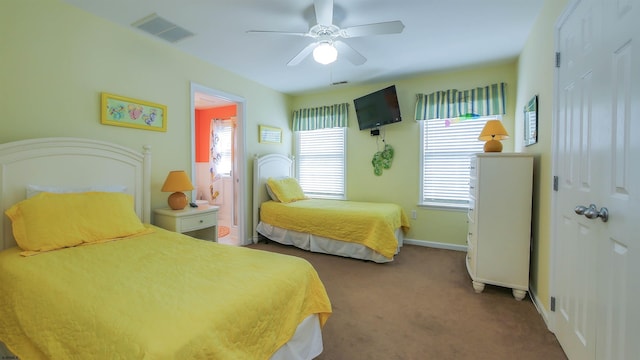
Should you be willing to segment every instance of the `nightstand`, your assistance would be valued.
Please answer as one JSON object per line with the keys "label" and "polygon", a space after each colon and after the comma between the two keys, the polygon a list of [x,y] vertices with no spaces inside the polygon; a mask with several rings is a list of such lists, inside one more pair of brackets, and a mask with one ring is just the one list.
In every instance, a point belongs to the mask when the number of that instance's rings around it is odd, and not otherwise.
{"label": "nightstand", "polygon": [[211,206],[195,208],[187,207],[182,210],[173,210],[169,208],[154,209],[154,225],[173,231],[201,239],[217,242],[218,233],[217,218],[218,206]]}

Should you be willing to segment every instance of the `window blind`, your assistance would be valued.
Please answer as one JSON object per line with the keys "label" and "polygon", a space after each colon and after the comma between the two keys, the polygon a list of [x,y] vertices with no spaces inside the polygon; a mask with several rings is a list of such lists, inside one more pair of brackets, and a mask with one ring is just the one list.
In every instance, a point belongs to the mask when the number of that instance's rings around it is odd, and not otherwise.
{"label": "window blind", "polygon": [[306,196],[317,198],[324,198],[345,199],[345,168],[346,160],[345,156],[346,128],[340,127],[306,131],[295,131],[296,161],[297,177]]}
{"label": "window blind", "polygon": [[459,208],[466,208],[468,204],[470,155],[483,151],[484,142],[477,139],[487,120],[497,117],[481,117],[471,119],[434,119],[421,121],[422,153],[422,180],[421,199],[423,205],[428,205]]}

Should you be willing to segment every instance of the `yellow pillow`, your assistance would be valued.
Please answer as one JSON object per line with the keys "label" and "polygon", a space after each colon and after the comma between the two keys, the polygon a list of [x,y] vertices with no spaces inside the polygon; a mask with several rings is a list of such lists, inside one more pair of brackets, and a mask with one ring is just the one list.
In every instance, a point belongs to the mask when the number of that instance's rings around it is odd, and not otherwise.
{"label": "yellow pillow", "polygon": [[272,178],[268,178],[267,183],[273,194],[277,197],[278,201],[285,203],[291,202],[299,200],[306,199],[303,191],[298,182],[295,178],[287,177],[278,179]]}
{"label": "yellow pillow", "polygon": [[83,243],[97,242],[129,236],[150,231],[141,222],[135,213],[133,205],[133,196],[124,193],[104,192],[68,193],[59,194],[43,192],[29,199],[21,201],[10,208],[4,213],[12,220],[12,231],[17,243],[22,250],[29,251],[47,251],[79,245]]}

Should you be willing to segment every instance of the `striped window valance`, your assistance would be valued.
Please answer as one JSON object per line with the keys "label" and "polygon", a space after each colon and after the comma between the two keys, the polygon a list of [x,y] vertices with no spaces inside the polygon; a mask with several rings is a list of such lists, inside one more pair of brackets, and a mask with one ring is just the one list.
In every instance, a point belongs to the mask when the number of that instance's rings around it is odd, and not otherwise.
{"label": "striped window valance", "polygon": [[347,119],[348,115],[348,103],[342,103],[329,106],[296,110],[293,113],[293,131],[301,131],[316,130],[328,128],[344,127],[348,127],[348,123]]}
{"label": "striped window valance", "polygon": [[451,89],[442,91],[438,91],[430,94],[418,94],[415,113],[416,120],[440,119],[448,119],[462,117],[471,117],[497,115],[501,115],[506,113],[505,97],[506,97],[506,83],[499,83],[467,90],[461,90]]}

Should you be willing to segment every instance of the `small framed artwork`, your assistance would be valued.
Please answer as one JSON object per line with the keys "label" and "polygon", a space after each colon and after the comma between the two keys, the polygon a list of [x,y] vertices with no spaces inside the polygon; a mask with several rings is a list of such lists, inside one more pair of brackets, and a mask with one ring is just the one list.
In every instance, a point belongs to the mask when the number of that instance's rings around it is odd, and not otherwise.
{"label": "small framed artwork", "polygon": [[165,132],[167,125],[167,107],[163,105],[141,100],[116,95],[107,93],[101,93],[101,124],[110,125]]}
{"label": "small framed artwork", "polygon": [[268,126],[259,125],[259,143],[282,143],[282,129]]}
{"label": "small framed artwork", "polygon": [[537,118],[538,110],[537,112],[538,104],[538,97],[536,94],[527,104],[524,109],[524,145],[529,146],[537,143],[538,139],[538,123]]}

